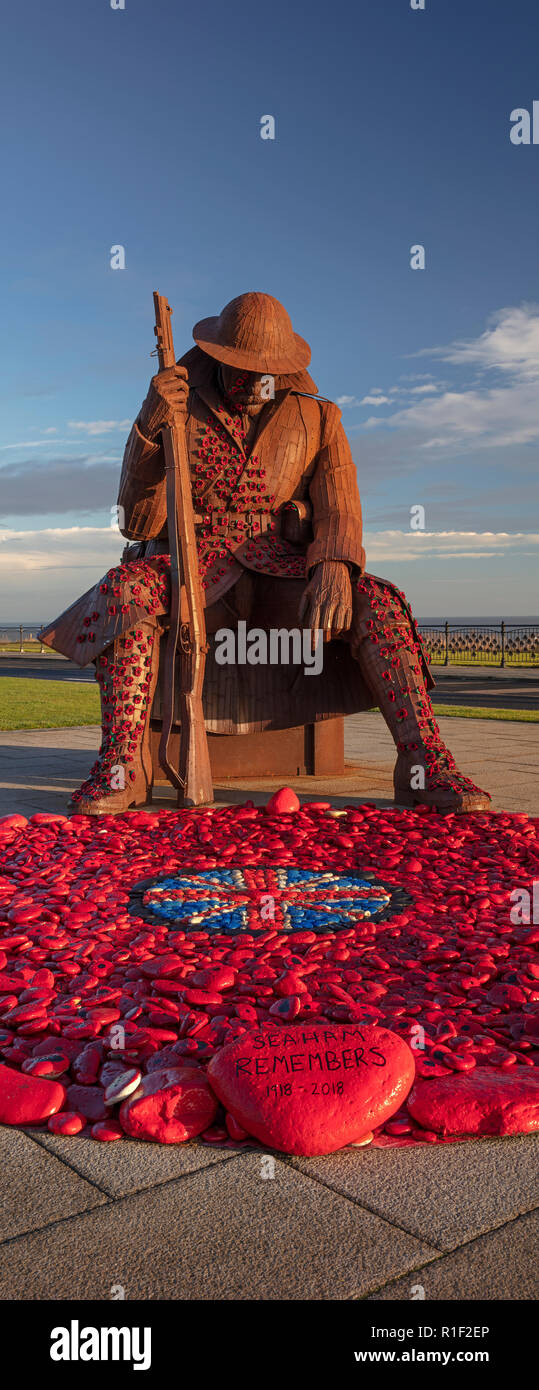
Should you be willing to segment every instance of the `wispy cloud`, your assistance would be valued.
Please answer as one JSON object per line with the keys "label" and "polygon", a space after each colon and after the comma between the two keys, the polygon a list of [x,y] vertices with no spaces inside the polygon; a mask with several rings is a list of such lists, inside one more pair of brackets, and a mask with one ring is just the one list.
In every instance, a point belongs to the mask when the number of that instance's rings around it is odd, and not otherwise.
{"label": "wispy cloud", "polygon": [[104,568],[119,562],[119,557],[124,541],[116,528],[74,526],[67,528],[46,528],[35,530],[0,529],[0,571],[11,574],[21,571],[37,571],[43,569],[60,569],[94,570],[96,580]]}
{"label": "wispy cloud", "polygon": [[[538,389],[539,385],[539,305],[525,305],[499,311],[492,319],[489,327],[475,340],[424,350],[460,367],[474,366],[477,380],[471,386],[444,390],[431,399],[432,391],[413,388],[409,394],[422,397],[384,418],[369,416],[363,426],[368,429],[416,430],[420,448],[431,450],[450,448],[465,452],[474,448],[528,445],[539,441]],[[489,379],[496,370],[502,379],[492,386]]]}
{"label": "wispy cloud", "polygon": [[534,556],[536,563],[539,556],[539,533],[509,532],[443,531],[432,532],[392,530],[365,533],[365,544],[369,563],[386,561],[413,562],[427,558],[431,561],[451,558],[483,560],[495,556],[502,558],[508,553]]}
{"label": "wispy cloud", "polygon": [[132,423],[131,419],[128,418],[123,420],[114,420],[76,421],[70,420],[68,423],[69,428],[90,435],[102,435],[106,433],[129,429]]}
{"label": "wispy cloud", "polygon": [[[51,447],[54,443],[54,447],[60,444],[69,444],[73,445],[73,440],[55,438],[53,441],[50,437],[37,440],[25,441],[20,441],[0,446],[0,450],[4,451],[16,449],[30,449],[42,447]],[[45,433],[49,433],[47,430]]]}
{"label": "wispy cloud", "polygon": [[343,395],[337,398],[337,404],[342,407],[347,408],[357,407],[366,405],[377,406],[392,404],[388,397],[380,390],[373,389],[373,391],[361,399],[353,395]]}
{"label": "wispy cloud", "polygon": [[458,365],[474,365],[486,370],[494,369],[518,375],[520,379],[537,380],[539,376],[539,304],[527,303],[520,306],[501,309],[491,316],[488,327],[477,339],[456,341],[446,346],[423,349],[413,356],[437,356],[446,362]]}

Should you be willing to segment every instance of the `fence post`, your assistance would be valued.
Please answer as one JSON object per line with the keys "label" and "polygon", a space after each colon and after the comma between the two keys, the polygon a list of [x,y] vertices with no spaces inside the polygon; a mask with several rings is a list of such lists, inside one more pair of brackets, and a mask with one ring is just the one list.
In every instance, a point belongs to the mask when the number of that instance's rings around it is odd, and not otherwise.
{"label": "fence post", "polygon": [[500,663],[501,667],[505,667],[505,623],[502,619],[501,626],[501,659]]}
{"label": "fence post", "polygon": [[449,654],[448,643],[449,627],[448,620],[445,623],[445,655],[444,664],[446,667],[449,663]]}
{"label": "fence post", "polygon": [[21,625],[19,629],[20,639],[19,648],[21,654],[24,651],[23,638],[23,626]]}

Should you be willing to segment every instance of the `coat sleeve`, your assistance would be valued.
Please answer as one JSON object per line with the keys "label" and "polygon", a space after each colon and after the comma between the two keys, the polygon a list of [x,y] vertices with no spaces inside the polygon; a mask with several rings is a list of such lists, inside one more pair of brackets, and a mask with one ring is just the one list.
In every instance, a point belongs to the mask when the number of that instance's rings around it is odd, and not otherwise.
{"label": "coat sleeve", "polygon": [[307,551],[307,571],[325,559],[340,561],[351,564],[363,571],[365,563],[365,554],[362,543],[362,515],[356,469],[348,441],[341,422],[341,411],[332,403],[328,403],[323,412],[321,442],[309,488],[312,510],[313,539]]}
{"label": "coat sleeve", "polygon": [[129,435],[125,449],[118,493],[119,523],[122,534],[132,540],[146,540],[158,537],[166,526],[166,495],[165,464],[161,442],[152,442],[143,435],[136,420]]}

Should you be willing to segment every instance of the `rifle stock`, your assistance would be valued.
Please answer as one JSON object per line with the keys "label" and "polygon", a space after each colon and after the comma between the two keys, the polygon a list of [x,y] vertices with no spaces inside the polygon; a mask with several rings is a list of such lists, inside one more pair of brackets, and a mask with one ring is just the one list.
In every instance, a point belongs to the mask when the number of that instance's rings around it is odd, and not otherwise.
{"label": "rifle stock", "polygon": [[[213,802],[213,788],[202,701],[205,661],[207,647],[203,596],[199,572],[189,464],[183,423],[176,421],[162,429],[162,435],[166,469],[167,520],[171,566],[171,607],[164,676],[163,724],[159,750],[159,763],[178,791],[178,801],[188,806]],[[176,365],[171,324],[171,310],[167,300],[154,291],[155,330],[160,371]],[[179,706],[180,740],[179,769],[171,765],[168,750],[176,703],[176,658],[178,653],[180,672]]]}

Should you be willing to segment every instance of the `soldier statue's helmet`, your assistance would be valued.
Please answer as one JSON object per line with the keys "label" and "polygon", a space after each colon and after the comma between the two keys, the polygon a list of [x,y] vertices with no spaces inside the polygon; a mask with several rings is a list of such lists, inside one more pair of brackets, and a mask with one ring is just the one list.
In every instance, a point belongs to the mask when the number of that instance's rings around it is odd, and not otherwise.
{"label": "soldier statue's helmet", "polygon": [[201,350],[221,362],[249,372],[277,374],[294,373],[305,369],[310,362],[311,351],[308,343],[293,330],[290,318],[283,305],[272,296],[259,292],[247,292],[231,300],[224,308],[219,316],[209,317],[196,323],[193,329],[193,338]]}

